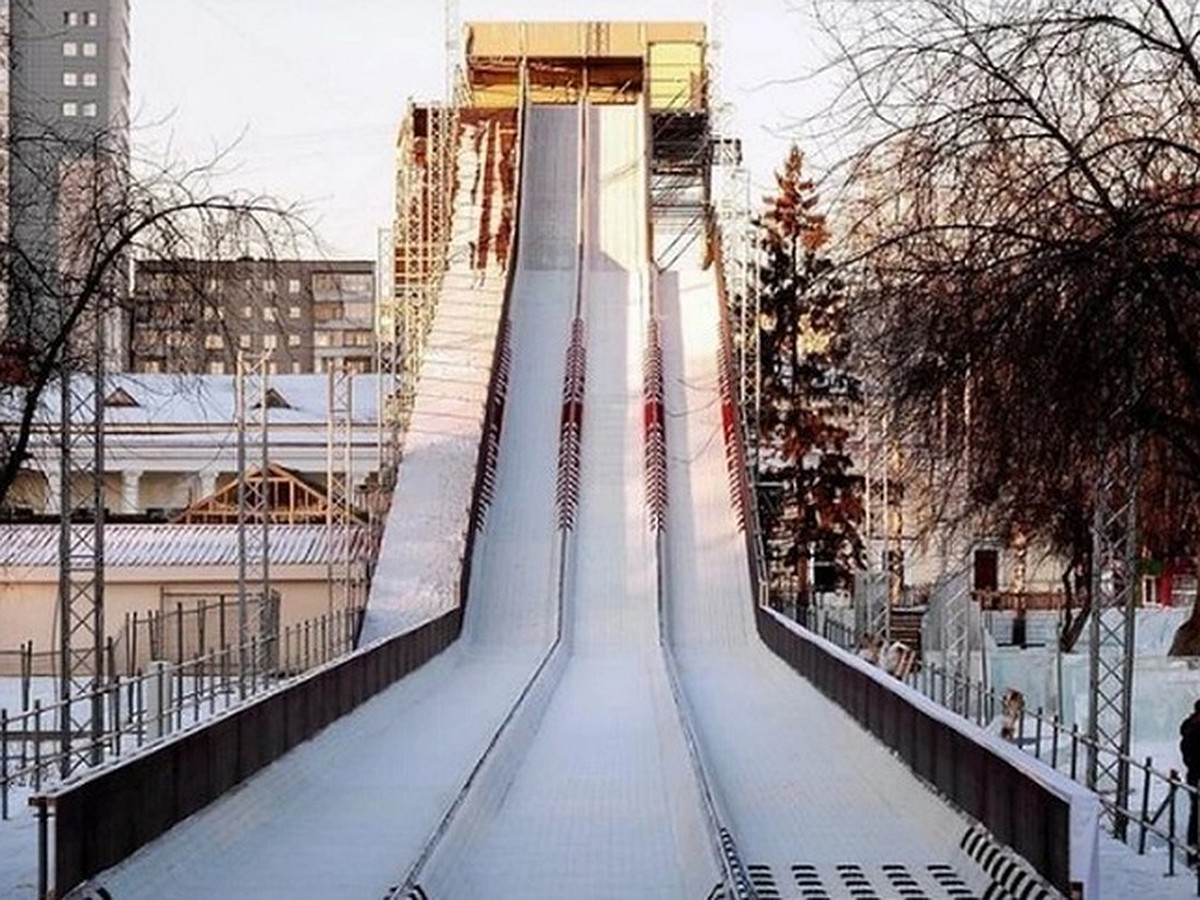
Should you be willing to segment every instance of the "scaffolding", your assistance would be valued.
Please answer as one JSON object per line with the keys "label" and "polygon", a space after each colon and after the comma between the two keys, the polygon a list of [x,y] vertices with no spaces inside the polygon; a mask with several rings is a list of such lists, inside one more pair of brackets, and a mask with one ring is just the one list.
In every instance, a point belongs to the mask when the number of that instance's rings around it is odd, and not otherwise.
{"label": "scaffolding", "polygon": [[381,473],[384,491],[394,486],[395,473],[415,399],[418,374],[448,260],[459,117],[456,103],[437,105],[410,105],[399,135],[396,192],[396,216],[393,236],[394,286],[380,320],[380,371],[384,377],[381,417]]}
{"label": "scaffolding", "polygon": [[354,498],[353,461],[353,415],[354,387],[352,374],[344,368],[337,370],[331,367],[328,376],[326,511],[325,516],[329,596],[327,609],[331,615],[353,607],[356,582],[355,561],[352,555],[352,532],[358,520]]}
{"label": "scaffolding", "polygon": [[[104,652],[104,528],[105,522],[104,399],[105,359],[103,310],[96,310],[69,338],[60,372],[60,493],[59,656],[60,742],[62,774],[65,778],[79,761],[71,751],[76,737],[88,736],[88,764],[99,764],[104,730],[104,711],[101,698]],[[90,701],[72,701],[90,695]]]}
{"label": "scaffolding", "polygon": [[[245,675],[252,666],[245,637],[252,632],[249,614],[251,606],[260,611],[260,617],[271,608],[270,568],[269,564],[271,504],[269,494],[269,421],[270,395],[268,352],[252,358],[239,352],[235,385],[237,413],[237,520],[238,554],[237,577],[239,656],[239,699],[245,699],[247,688]],[[249,433],[252,428],[258,432],[260,453],[259,478],[250,478]],[[256,630],[261,634],[275,633],[271,622],[258,621]],[[266,641],[257,647],[260,655],[271,651]],[[265,665],[267,659],[254,660]],[[250,396],[257,398],[251,407]],[[267,670],[261,665],[257,671]]]}
{"label": "scaffolding", "polygon": [[1130,789],[1130,732],[1134,653],[1135,613],[1138,589],[1137,556],[1137,476],[1140,469],[1140,447],[1135,437],[1102,454],[1092,528],[1093,538],[1089,664],[1090,670],[1087,776],[1088,787],[1113,799],[1114,833],[1123,841],[1127,824],[1126,808]]}

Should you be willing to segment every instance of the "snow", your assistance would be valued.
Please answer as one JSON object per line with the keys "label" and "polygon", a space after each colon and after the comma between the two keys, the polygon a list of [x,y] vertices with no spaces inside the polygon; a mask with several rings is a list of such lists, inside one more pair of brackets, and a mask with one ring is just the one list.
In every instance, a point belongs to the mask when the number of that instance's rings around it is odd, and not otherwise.
{"label": "snow", "polygon": [[[301,897],[382,896],[415,858],[457,795],[554,638],[556,598],[553,492],[562,373],[574,283],[573,256],[571,270],[518,270],[512,309],[514,356],[500,455],[496,495],[476,545],[471,596],[463,640],[384,693],[95,881],[123,900],[158,897],[286,896]],[[566,203],[575,195],[573,140],[553,141],[556,134],[575,135],[573,118],[553,108],[531,116],[534,171],[549,181],[547,202]],[[522,216],[546,215],[536,204]],[[554,192],[555,170],[566,186]]]}
{"label": "snow", "polygon": [[[761,645],[755,635],[745,545],[730,502],[717,375],[718,311],[714,274],[702,267],[698,245],[652,283],[644,264],[641,111],[632,107],[597,109],[589,121],[588,247],[582,294],[588,345],[580,505],[574,533],[563,543],[556,528],[554,493],[563,365],[575,297],[574,234],[578,165],[575,110],[534,107],[529,117],[522,201],[522,235],[511,310],[514,354],[494,499],[476,542],[463,640],[96,881],[121,900],[231,896],[381,897],[424,859],[419,881],[431,897],[706,897],[718,878],[689,756],[659,643],[656,574],[661,563],[665,618],[698,748],[712,782],[715,805],[743,855],[792,896],[803,875],[821,882],[833,897],[849,894],[844,867],[854,866],[882,896],[896,895],[896,865],[932,898],[983,890],[980,872],[955,849],[969,823],[845,714]],[[450,607],[455,601],[496,308],[487,295],[461,288],[453,272],[438,312],[372,601],[371,634],[376,640]],[[658,561],[643,498],[641,366],[651,285],[661,300],[665,357],[669,491],[664,557]],[[1102,838],[1098,852],[1103,898],[1195,896],[1190,876],[1164,880],[1161,859],[1141,858]],[[28,884],[32,818],[0,832],[1,897],[11,881],[8,862]]]}
{"label": "snow", "polygon": [[[808,865],[830,890],[841,886],[837,865],[855,865],[886,896],[889,883],[884,866],[902,865],[931,896],[942,896],[928,866],[951,865],[968,885],[981,892],[985,883],[956,847],[970,823],[925,787],[882,745],[868,738],[851,718],[794,673],[756,639],[745,543],[734,516],[723,438],[718,373],[718,301],[713,272],[702,268],[697,245],[658,280],[663,322],[669,480],[667,560],[667,600],[671,636],[705,756],[745,863],[769,866],[780,884],[789,884],[793,865]],[[665,232],[655,237],[670,243],[675,237]]]}
{"label": "snow", "polygon": [[521,764],[502,774],[511,781],[491,786],[504,799],[441,846],[420,883],[432,897],[611,897],[616,896],[703,897],[719,877],[702,826],[700,804],[657,642],[654,543],[644,502],[642,411],[642,363],[648,307],[642,220],[641,109],[614,106],[589,113],[588,195],[595,203],[589,211],[583,309],[587,340],[587,372],[583,419],[582,486],[575,533],[570,537],[571,572],[563,584],[569,657],[537,731],[519,751]]}
{"label": "snow", "polygon": [[[493,360],[503,303],[504,275],[492,261],[481,285],[468,265],[467,241],[474,241],[479,217],[476,199],[460,191],[455,213],[455,246],[434,315],[421,365],[416,397],[404,443],[403,452],[362,629],[363,644],[405,631],[458,606],[459,582]],[[461,142],[459,184],[474,182],[474,167],[481,164],[467,132]]]}

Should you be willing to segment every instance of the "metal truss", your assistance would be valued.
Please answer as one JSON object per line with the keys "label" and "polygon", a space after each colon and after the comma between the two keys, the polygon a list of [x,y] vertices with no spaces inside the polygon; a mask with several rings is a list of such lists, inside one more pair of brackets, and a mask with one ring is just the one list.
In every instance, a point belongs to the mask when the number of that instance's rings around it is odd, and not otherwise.
{"label": "metal truss", "polygon": [[329,610],[331,614],[348,609],[353,605],[355,583],[354,560],[351,553],[351,538],[355,515],[353,468],[353,375],[345,368],[329,370],[327,422],[326,525],[327,569],[329,592]]}
{"label": "metal truss", "polygon": [[[95,310],[69,339],[60,371],[60,510],[59,635],[60,763],[64,778],[82,759],[72,753],[76,738],[86,738],[88,764],[99,764],[105,724],[102,693],[104,637],[104,528],[105,522],[104,399],[105,366],[103,309]],[[77,698],[90,695],[88,702]]]}
{"label": "metal truss", "polygon": [[1129,762],[1135,621],[1138,588],[1136,544],[1137,521],[1136,510],[1140,451],[1135,437],[1103,455],[1093,519],[1093,549],[1091,579],[1090,664],[1087,782],[1090,788],[1111,798],[1115,807],[1114,831],[1123,840],[1128,818],[1120,811],[1126,808],[1129,795]]}
{"label": "metal truss", "polygon": [[[269,372],[269,352],[251,358],[239,351],[235,384],[237,411],[237,434],[236,453],[238,484],[237,534],[238,556],[237,594],[238,600],[239,695],[243,700],[247,693],[246,676],[252,664],[260,670],[267,667],[274,649],[271,640],[261,640],[259,648],[260,659],[251,660],[248,644],[253,634],[266,639],[276,632],[271,621],[270,552],[270,525],[272,504],[270,495],[269,418],[270,393]],[[259,447],[258,478],[251,478],[250,433],[257,431]],[[251,605],[256,611],[256,621],[251,622]]]}

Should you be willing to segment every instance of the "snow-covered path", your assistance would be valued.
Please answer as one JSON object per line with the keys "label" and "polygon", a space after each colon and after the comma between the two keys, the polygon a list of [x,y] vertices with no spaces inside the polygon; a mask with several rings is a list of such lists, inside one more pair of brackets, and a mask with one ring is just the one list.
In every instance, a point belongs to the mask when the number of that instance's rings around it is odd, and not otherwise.
{"label": "snow-covered path", "polygon": [[745,863],[770,867],[781,890],[799,890],[792,866],[806,866],[804,878],[817,879],[835,896],[850,889],[837,866],[855,866],[881,897],[895,894],[905,871],[929,897],[947,897],[949,873],[937,867],[950,866],[972,888],[984,887],[954,851],[969,823],[924,786],[880,744],[867,737],[853,720],[775,657],[755,636],[746,548],[732,504],[722,425],[722,399],[719,387],[719,303],[713,269],[703,269],[700,241],[658,280],[663,329],[668,487],[666,570],[669,631],[702,749]]}
{"label": "snow-covered path", "polygon": [[[882,746],[762,645],[755,634],[745,546],[731,499],[718,377],[719,309],[714,272],[703,267],[700,242],[655,278],[664,355],[668,498],[661,560],[645,503],[643,365],[652,290],[645,243],[645,135],[642,109],[612,106],[588,112],[586,164],[580,154],[578,110],[534,106],[527,122],[518,261],[510,313],[512,360],[493,501],[476,544],[463,640],[96,881],[118,900],[147,898],[382,897],[412,870],[429,898],[703,898],[719,880],[700,794],[660,644],[657,577],[661,565],[667,633],[715,805],[761,887],[774,882],[783,897],[981,897],[984,885],[955,849],[969,823],[928,789]],[[574,528],[563,542],[555,502],[564,364],[577,300],[587,348],[580,490]],[[456,573],[448,570],[409,608],[398,595],[382,605],[384,628],[442,607]],[[435,535],[421,535],[419,509],[402,533],[419,535],[433,560]],[[519,697],[540,670],[531,698],[501,731]],[[577,272],[577,214],[584,222],[583,273]],[[412,494],[416,502],[437,503],[436,483]],[[473,791],[462,788],[491,745]],[[460,797],[469,797],[443,833],[447,812]],[[393,564],[397,590],[413,574]],[[439,518],[436,540],[458,530]],[[433,444],[414,458],[436,463]]]}
{"label": "snow-covered path", "polygon": [[719,877],[704,832],[698,796],[658,646],[655,548],[644,499],[642,407],[642,364],[649,299],[645,270],[643,114],[639,107],[598,107],[589,113],[583,306],[587,353],[579,507],[564,592],[567,621],[564,672],[509,784],[492,787],[503,794],[503,802],[468,830],[457,845],[444,846],[421,884],[431,896],[441,898],[513,898],[704,897]]}
{"label": "snow-covered path", "polygon": [[[519,259],[512,305],[513,366],[499,457],[496,495],[476,545],[470,605],[463,640],[408,677],[97,880],[116,898],[380,897],[403,874],[441,818],[546,651],[555,631],[553,487],[560,401],[559,386],[575,284],[574,234],[535,225],[523,230]],[[550,223],[571,212],[578,194],[576,117],[572,109],[533,109],[529,117],[523,221]]]}

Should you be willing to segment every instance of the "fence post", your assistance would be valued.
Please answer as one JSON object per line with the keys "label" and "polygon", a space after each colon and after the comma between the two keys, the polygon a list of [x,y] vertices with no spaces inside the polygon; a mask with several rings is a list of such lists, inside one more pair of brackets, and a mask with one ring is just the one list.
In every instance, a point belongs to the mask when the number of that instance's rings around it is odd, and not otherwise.
{"label": "fence post", "polygon": [[8,794],[9,790],[8,773],[9,764],[8,757],[8,714],[6,709],[0,707],[0,821],[8,820]]}
{"label": "fence post", "polygon": [[1138,852],[1140,856],[1145,854],[1146,842],[1149,796],[1152,758],[1146,757],[1143,773],[1142,807],[1139,824],[1140,828]]}
{"label": "fence post", "polygon": [[162,660],[155,660],[150,663],[150,672],[151,676],[149,695],[146,699],[149,707],[147,711],[150,715],[150,738],[154,740],[163,737],[167,732],[169,721],[169,715],[171,683],[167,671],[167,663]]}
{"label": "fence post", "polygon": [[47,798],[38,796],[30,798],[30,803],[36,807],[38,844],[37,859],[38,879],[37,896],[38,900],[47,900],[51,897],[49,886],[48,812]]}
{"label": "fence post", "polygon": [[42,775],[41,752],[42,739],[41,728],[41,700],[36,698],[33,702],[34,726],[34,788],[36,792],[41,792],[41,779]]}
{"label": "fence post", "polygon": [[1178,782],[1178,770],[1171,769],[1169,775],[1168,843],[1168,875],[1172,877],[1175,873],[1176,831],[1176,802]]}

